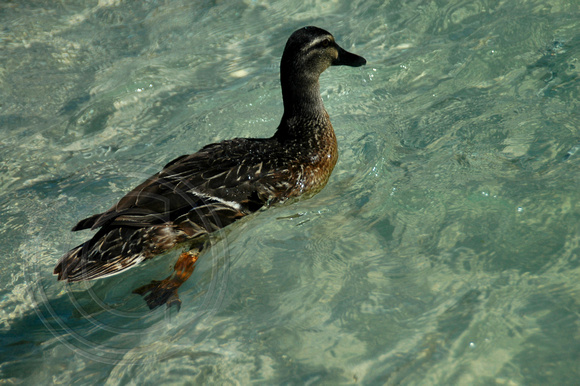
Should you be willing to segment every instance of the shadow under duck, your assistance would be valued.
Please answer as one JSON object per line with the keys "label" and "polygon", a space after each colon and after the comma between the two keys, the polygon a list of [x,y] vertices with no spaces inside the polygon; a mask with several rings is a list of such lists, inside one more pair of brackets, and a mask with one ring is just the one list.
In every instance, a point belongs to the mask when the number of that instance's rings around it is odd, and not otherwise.
{"label": "shadow under duck", "polygon": [[102,278],[120,273],[143,261],[181,245],[188,245],[188,251],[181,254],[171,275],[164,280],[152,282],[133,291],[143,296],[151,309],[164,304],[181,306],[176,290],[191,276],[196,261],[207,242],[208,235],[262,208],[301,196],[313,196],[325,186],[338,158],[336,136],[320,96],[319,75],[331,65],[363,66],[366,60],[341,48],[330,33],[322,29],[310,26],[295,31],[287,41],[281,61],[281,79],[284,113],[276,132],[272,138],[237,138],[205,146],[195,154],[180,156],[126,195],[110,209],[80,221],[71,231],[77,231],[85,229],[98,230],[91,239],[67,252],[59,261],[54,270],[59,280],[72,282]]}

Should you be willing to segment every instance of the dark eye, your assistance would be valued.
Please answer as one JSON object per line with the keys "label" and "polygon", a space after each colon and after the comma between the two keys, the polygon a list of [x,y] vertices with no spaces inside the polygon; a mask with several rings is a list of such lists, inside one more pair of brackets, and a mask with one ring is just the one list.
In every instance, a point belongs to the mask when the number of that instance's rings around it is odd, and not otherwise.
{"label": "dark eye", "polygon": [[329,47],[330,45],[330,40],[328,39],[324,39],[321,43],[322,47],[325,48]]}

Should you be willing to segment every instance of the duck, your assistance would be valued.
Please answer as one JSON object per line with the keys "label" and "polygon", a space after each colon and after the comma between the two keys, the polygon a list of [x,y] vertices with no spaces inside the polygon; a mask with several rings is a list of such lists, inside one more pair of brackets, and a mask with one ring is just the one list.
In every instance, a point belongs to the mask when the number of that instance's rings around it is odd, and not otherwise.
{"label": "duck", "polygon": [[67,252],[60,258],[53,271],[58,280],[71,283],[104,278],[124,272],[142,262],[177,248],[182,248],[171,275],[162,280],[156,280],[132,291],[142,296],[150,310],[163,305],[182,307],[177,290],[192,274],[199,256],[208,247],[211,234],[253,213],[272,206],[315,195],[326,185],[338,159],[338,147],[334,130],[320,94],[319,75],[331,66],[342,66],[358,67],[366,64],[366,59],[340,47],[328,31],[314,26],[307,26],[294,31],[285,44],[280,65],[280,78],[284,111],[280,122],[273,136],[269,138],[235,138],[207,145],[195,153],[178,157],[128,193],[109,209],[79,221],[71,231],[92,230],[96,232],[91,238]]}

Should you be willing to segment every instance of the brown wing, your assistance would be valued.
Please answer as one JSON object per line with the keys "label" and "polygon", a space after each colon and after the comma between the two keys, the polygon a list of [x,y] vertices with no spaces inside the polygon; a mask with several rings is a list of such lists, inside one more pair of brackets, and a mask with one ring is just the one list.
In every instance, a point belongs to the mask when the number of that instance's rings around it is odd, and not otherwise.
{"label": "brown wing", "polygon": [[270,139],[234,139],[204,147],[199,152],[178,158],[168,164],[158,173],[154,175],[123,197],[117,204],[105,212],[90,217],[81,221],[74,227],[73,231],[90,228],[94,229],[105,226],[132,226],[139,227],[161,225],[183,221],[184,216],[189,216],[189,221],[195,221],[195,216],[188,214],[195,210],[202,216],[207,216],[210,212],[222,224],[213,224],[218,228],[227,225],[236,219],[257,210],[290,188],[290,173],[288,168],[291,161],[284,156],[286,152],[279,149],[277,141]]}
{"label": "brown wing", "polygon": [[275,202],[292,188],[290,167],[295,161],[290,158],[287,151],[279,146],[274,139],[234,139],[205,147],[197,153],[177,158],[125,196],[109,210],[80,221],[72,230],[101,228],[91,239],[68,252],[59,261],[54,270],[60,280],[74,281],[87,280],[113,275],[128,269],[140,262],[172,248],[182,242],[196,239],[223,227],[271,202]]}

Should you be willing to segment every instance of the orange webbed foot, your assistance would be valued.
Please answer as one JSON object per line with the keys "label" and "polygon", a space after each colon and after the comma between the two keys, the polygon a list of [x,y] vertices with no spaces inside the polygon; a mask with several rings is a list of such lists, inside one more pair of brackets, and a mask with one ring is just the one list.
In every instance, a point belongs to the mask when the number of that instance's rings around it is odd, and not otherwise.
{"label": "orange webbed foot", "polygon": [[178,288],[190,277],[193,272],[195,265],[200,253],[200,249],[194,249],[187,252],[182,253],[179,258],[174,267],[174,271],[170,276],[163,280],[159,281],[153,281],[149,284],[145,285],[134,290],[133,292],[142,296],[151,310],[152,310],[164,304],[169,308],[175,305],[179,311],[181,304],[178,294]]}

